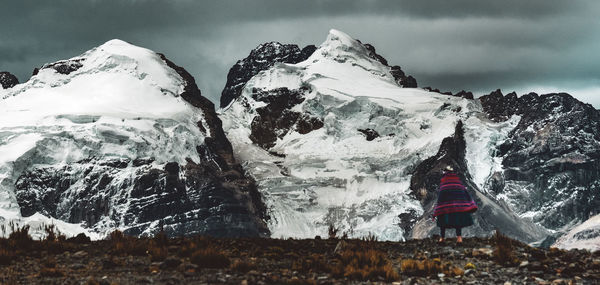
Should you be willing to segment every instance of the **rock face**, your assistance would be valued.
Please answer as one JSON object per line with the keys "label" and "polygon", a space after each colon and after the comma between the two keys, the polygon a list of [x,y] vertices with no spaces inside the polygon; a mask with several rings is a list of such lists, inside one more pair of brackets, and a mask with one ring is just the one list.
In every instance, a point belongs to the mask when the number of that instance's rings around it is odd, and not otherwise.
{"label": "rock face", "polygon": [[[397,84],[403,87],[410,88],[417,88],[417,82],[415,78],[409,75],[407,75],[402,71],[401,67],[397,65],[391,66],[388,65],[388,61],[383,57],[377,53],[375,47],[368,43],[363,45],[368,51],[368,56],[376,60],[382,64],[386,66],[390,67],[390,72],[395,79]],[[361,41],[357,40],[359,43]]]}
{"label": "rock face", "polygon": [[2,71],[4,72],[0,72],[0,86],[4,89],[12,88],[13,87],[18,84],[19,84],[17,77],[12,74],[8,72]]}
{"label": "rock face", "polygon": [[557,230],[589,219],[592,215],[597,214],[600,207],[600,112],[588,104],[584,104],[566,93],[539,95],[532,93],[518,97],[514,92],[503,96],[500,89],[480,98],[484,111],[491,120],[504,121],[514,115],[519,116],[520,120],[504,142],[498,146],[496,156],[502,159],[503,171],[496,174],[494,179],[490,180],[492,192],[497,197],[507,202],[516,213],[528,216],[545,227]]}
{"label": "rock face", "polygon": [[[41,214],[75,224],[82,223],[88,231],[101,235],[118,228],[131,235],[152,235],[162,227],[171,236],[198,234],[217,236],[265,236],[269,233],[264,221],[268,217],[254,180],[246,175],[233,156],[231,144],[224,134],[221,121],[214,111],[214,105],[202,95],[191,75],[162,55],[118,40],[113,40],[76,58],[45,65],[33,79],[4,95],[6,99],[0,102],[1,113],[11,112],[17,116],[2,118],[0,129],[3,151],[16,150],[15,156],[0,160],[0,194],[9,197],[2,205],[5,221]],[[30,127],[36,121],[48,126],[43,128]],[[51,101],[42,101],[50,95],[54,96]],[[43,97],[36,94],[51,94]]]}
{"label": "rock face", "polygon": [[292,44],[281,44],[277,42],[271,42],[263,44],[252,50],[248,57],[238,61],[230,70],[227,76],[227,82],[221,96],[220,103],[221,108],[228,106],[232,100],[240,96],[242,90],[247,81],[261,71],[270,68],[277,62],[294,64],[306,60],[317,48],[313,45],[309,45],[301,49],[296,45]]}
{"label": "rock face", "polygon": [[411,189],[414,195],[419,198],[425,211],[422,217],[415,225],[412,231],[412,238],[423,238],[439,232],[437,227],[432,219],[433,212],[436,202],[438,189],[443,169],[449,165],[454,168],[466,187],[468,192],[476,202],[479,208],[477,212],[472,215],[474,219],[474,225],[463,229],[465,235],[485,236],[491,234],[497,229],[506,234],[521,241],[532,242],[542,238],[549,233],[542,228],[520,218],[511,211],[490,197],[481,192],[473,181],[465,158],[466,152],[466,142],[464,136],[463,122],[459,121],[456,126],[454,135],[444,139],[437,154],[425,160],[418,165],[411,178]]}

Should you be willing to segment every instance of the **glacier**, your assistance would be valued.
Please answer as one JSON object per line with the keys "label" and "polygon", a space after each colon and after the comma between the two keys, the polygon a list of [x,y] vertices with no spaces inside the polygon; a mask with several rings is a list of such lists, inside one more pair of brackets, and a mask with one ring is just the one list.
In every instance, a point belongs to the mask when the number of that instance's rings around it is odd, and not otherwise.
{"label": "glacier", "polygon": [[[308,59],[296,64],[277,63],[272,67],[257,74],[247,82],[239,98],[220,111],[226,133],[233,145],[235,154],[257,181],[269,210],[269,228],[274,237],[308,238],[327,235],[328,226],[333,225],[353,237],[373,235],[382,240],[401,240],[409,237],[399,216],[408,212],[417,217],[424,213],[421,204],[410,192],[410,178],[417,164],[438,152],[442,139],[454,133],[454,127],[459,120],[469,120],[466,136],[469,140],[468,150],[472,153],[489,152],[490,147],[502,140],[517,118],[508,123],[496,124],[481,116],[481,106],[477,101],[434,93],[418,88],[402,88],[390,73],[391,68],[372,57],[364,45],[342,32],[332,29],[327,38]],[[323,127],[306,133],[297,126],[278,130],[277,139],[271,146],[262,147],[253,142],[253,122],[270,103],[263,98],[280,96],[281,90],[292,90],[301,94],[301,102],[291,107],[290,111],[304,114],[322,121]],[[484,153],[481,158],[474,156],[469,165],[478,176],[477,180],[481,185],[488,174],[493,172],[497,164],[488,153]],[[374,130],[379,136],[369,141],[358,129]],[[479,140],[482,135],[488,139]]]}

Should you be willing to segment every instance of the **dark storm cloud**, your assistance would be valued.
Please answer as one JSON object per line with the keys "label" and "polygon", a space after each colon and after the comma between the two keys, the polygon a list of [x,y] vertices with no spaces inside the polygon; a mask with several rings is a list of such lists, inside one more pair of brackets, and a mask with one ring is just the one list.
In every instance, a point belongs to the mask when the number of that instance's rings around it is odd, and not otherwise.
{"label": "dark storm cloud", "polygon": [[[247,56],[250,50],[262,42],[275,41],[303,44],[321,44],[330,28],[336,28],[373,45],[390,63],[400,65],[409,73],[415,75],[421,86],[430,85],[443,90],[472,90],[481,94],[499,88],[508,91],[538,87],[547,90],[563,90],[574,94],[585,89],[585,100],[600,107],[600,39],[599,1],[510,0],[506,1],[459,0],[414,1],[404,0],[376,1],[372,0],[356,1],[339,0],[317,1],[278,0],[236,1],[231,0],[209,1],[167,1],[149,0],[75,1],[56,0],[52,1],[11,1],[0,6],[0,70],[12,71],[24,82],[34,68],[48,62],[75,56],[112,38],[118,38],[164,53],[175,62],[189,70],[196,78],[205,96],[217,102],[225,82],[228,69],[239,59]],[[599,95],[593,96],[594,90],[599,90]]]}

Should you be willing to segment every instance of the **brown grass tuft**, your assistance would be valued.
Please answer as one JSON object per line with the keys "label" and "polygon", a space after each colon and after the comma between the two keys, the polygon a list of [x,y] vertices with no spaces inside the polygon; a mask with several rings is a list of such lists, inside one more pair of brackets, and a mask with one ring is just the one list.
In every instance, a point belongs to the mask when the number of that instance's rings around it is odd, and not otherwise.
{"label": "brown grass tuft", "polygon": [[443,273],[447,276],[455,276],[464,275],[464,270],[460,268],[455,266],[448,262],[442,262],[440,258],[436,258],[432,259],[427,259],[419,260],[409,259],[405,259],[401,261],[401,270],[404,274],[416,276],[431,276],[435,275],[439,273]]}
{"label": "brown grass tuft", "polygon": [[33,241],[31,237],[28,232],[30,227],[27,225],[23,227],[15,229],[9,236],[9,245],[14,248],[22,249],[23,250],[27,250],[31,248],[33,244]]}
{"label": "brown grass tuft", "polygon": [[196,251],[192,254],[190,258],[191,262],[197,265],[201,268],[224,268],[229,267],[230,261],[228,257],[224,253],[217,250],[213,248],[209,247],[210,248],[201,249]]}
{"label": "brown grass tuft", "polygon": [[241,260],[237,260],[231,265],[231,269],[234,271],[242,273],[246,273],[251,270],[255,270],[257,268],[255,264],[250,262],[248,262]]}
{"label": "brown grass tuft", "polygon": [[0,248],[0,265],[6,265],[10,264],[15,257],[16,254],[15,254],[14,250],[5,248]]}
{"label": "brown grass tuft", "polygon": [[149,255],[150,259],[152,262],[161,261],[165,260],[168,254],[168,250],[162,243],[161,245],[159,240],[159,242],[152,240],[148,243],[148,247],[147,254]]}
{"label": "brown grass tuft", "polygon": [[392,264],[384,253],[373,249],[368,249],[366,250],[352,251],[348,250],[344,251],[340,254],[339,261],[336,268],[332,269],[332,273],[337,274],[343,271],[343,276],[351,279],[366,280],[375,280],[380,277],[384,278],[387,282],[398,280],[400,275],[393,269]]}
{"label": "brown grass tuft", "polygon": [[327,261],[326,257],[320,254],[312,254],[305,258],[301,258],[293,262],[292,266],[292,270],[302,272],[300,273],[323,272],[330,272],[331,268]]}
{"label": "brown grass tuft", "polygon": [[142,256],[147,254],[148,248],[148,242],[146,239],[133,237],[124,235],[121,231],[115,230],[109,235],[109,239],[112,243],[112,253],[119,255],[131,255]]}
{"label": "brown grass tuft", "polygon": [[508,265],[513,265],[519,262],[518,261],[515,256],[513,248],[513,240],[504,235],[497,229],[494,236],[494,242],[495,240],[496,247],[492,255],[499,264]]}

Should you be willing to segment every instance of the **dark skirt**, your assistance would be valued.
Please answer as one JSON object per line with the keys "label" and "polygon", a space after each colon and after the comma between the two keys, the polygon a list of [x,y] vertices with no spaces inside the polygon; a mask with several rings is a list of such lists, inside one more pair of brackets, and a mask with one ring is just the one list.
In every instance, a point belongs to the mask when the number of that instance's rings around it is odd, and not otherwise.
{"label": "dark skirt", "polygon": [[455,228],[459,227],[460,228],[469,226],[473,225],[473,220],[470,213],[464,212],[457,213],[444,214],[437,217],[437,226],[440,227],[451,228]]}

